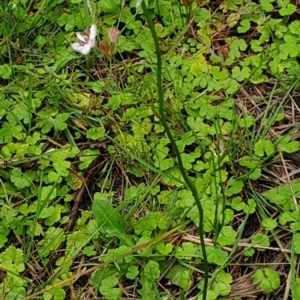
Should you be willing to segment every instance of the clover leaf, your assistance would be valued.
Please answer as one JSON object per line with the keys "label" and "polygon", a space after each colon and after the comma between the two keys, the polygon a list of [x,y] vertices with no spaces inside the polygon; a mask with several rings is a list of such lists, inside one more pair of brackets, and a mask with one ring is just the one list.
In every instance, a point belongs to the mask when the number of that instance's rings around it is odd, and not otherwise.
{"label": "clover leaf", "polygon": [[243,67],[241,70],[239,66],[235,66],[232,70],[232,77],[238,81],[240,82],[244,81],[244,80],[249,78],[251,74],[251,71],[249,67]]}
{"label": "clover leaf", "polygon": [[266,268],[262,270],[261,269],[257,270],[251,277],[253,281],[253,282],[258,283],[258,287],[264,291],[266,293],[270,293],[274,291],[279,288],[280,284],[280,278],[278,273],[272,269],[268,268]]}
{"label": "clover leaf", "polygon": [[265,247],[266,248],[270,246],[270,244],[269,237],[267,235],[260,233],[258,233],[252,237],[252,245],[259,245],[263,246],[264,248],[259,248],[258,247],[258,251],[265,251]]}
{"label": "clover leaf", "polygon": [[178,286],[182,288],[185,292],[189,290],[193,282],[192,283],[191,274],[191,270],[179,264],[177,264],[171,268],[166,275],[166,278],[170,279],[171,283]]}
{"label": "clover leaf", "polygon": [[255,143],[255,154],[260,157],[264,156],[265,152],[267,156],[268,156],[272,155],[275,151],[275,149],[271,141],[270,140],[260,139],[259,141]]}
{"label": "clover leaf", "polygon": [[239,58],[241,55],[240,51],[244,51],[246,50],[248,46],[244,39],[234,39],[230,44],[229,48],[230,46],[229,58],[235,59],[233,58]]}
{"label": "clover leaf", "polygon": [[9,79],[11,75],[12,71],[11,67],[9,65],[5,64],[4,65],[0,65],[0,77],[2,77],[4,79]]}
{"label": "clover leaf", "polygon": [[266,230],[272,230],[276,228],[277,226],[277,221],[269,218],[268,219],[264,219],[262,222],[262,224]]}
{"label": "clover leaf", "polygon": [[277,141],[280,150],[287,153],[293,153],[298,151],[299,149],[299,142],[297,141],[290,141],[291,137],[292,136],[287,135],[282,137]]}
{"label": "clover leaf", "polygon": [[82,154],[83,154],[79,159],[81,163],[79,165],[79,169],[82,170],[87,169],[92,162],[98,157],[100,152],[99,151],[98,149],[85,149]]}
{"label": "clover leaf", "polygon": [[273,0],[261,0],[260,3],[261,6],[264,11],[269,12],[273,11],[273,5],[271,3],[275,1]]}
{"label": "clover leaf", "polygon": [[280,11],[279,9],[279,14],[282,16],[289,16],[293,14],[296,11],[297,7],[293,4],[291,4],[289,0],[278,0],[279,7],[280,5],[281,7]]}
{"label": "clover leaf", "polygon": [[215,281],[212,286],[212,290],[216,293],[221,296],[227,296],[230,294],[231,290],[231,284],[233,281],[233,279],[231,275],[222,270],[223,271],[218,272],[218,273],[216,276]]}
{"label": "clover leaf", "polygon": [[101,284],[99,289],[102,295],[105,296],[105,299],[112,300],[117,300],[121,298],[122,292],[120,288],[118,288],[114,287],[118,284],[118,278],[112,275],[102,280]]}
{"label": "clover leaf", "polygon": [[236,234],[237,234],[235,230],[230,226],[223,226],[218,236],[217,242],[222,246],[233,245],[236,240]]}

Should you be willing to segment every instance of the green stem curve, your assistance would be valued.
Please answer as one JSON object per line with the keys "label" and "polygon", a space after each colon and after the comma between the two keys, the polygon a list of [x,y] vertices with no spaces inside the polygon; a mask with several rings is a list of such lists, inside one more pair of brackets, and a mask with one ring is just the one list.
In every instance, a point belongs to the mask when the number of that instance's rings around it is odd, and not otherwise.
{"label": "green stem curve", "polygon": [[142,1],[142,7],[144,15],[147,22],[153,38],[155,46],[157,61],[157,88],[159,104],[160,121],[165,130],[169,140],[170,140],[172,147],[177,159],[179,168],[182,175],[186,184],[191,191],[196,203],[199,213],[199,236],[201,249],[203,254],[204,270],[203,298],[201,299],[206,300],[207,291],[208,285],[208,264],[206,251],[204,238],[203,223],[203,210],[198,194],[197,189],[193,181],[189,178],[184,169],[182,159],[179,151],[165,118],[164,105],[164,101],[162,81],[162,66],[161,53],[158,38],[151,18],[149,15],[146,5],[144,1]]}

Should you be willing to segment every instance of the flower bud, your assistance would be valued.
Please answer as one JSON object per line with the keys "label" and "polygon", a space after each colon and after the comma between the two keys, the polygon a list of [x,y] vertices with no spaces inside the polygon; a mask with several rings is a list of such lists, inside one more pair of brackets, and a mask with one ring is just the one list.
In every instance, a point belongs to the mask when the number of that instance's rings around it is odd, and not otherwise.
{"label": "flower bud", "polygon": [[99,49],[102,54],[106,57],[109,57],[109,46],[107,42],[103,40],[101,41],[100,41],[99,45]]}
{"label": "flower bud", "polygon": [[118,41],[120,35],[120,31],[114,28],[111,28],[108,33],[108,36],[111,43],[116,44]]}

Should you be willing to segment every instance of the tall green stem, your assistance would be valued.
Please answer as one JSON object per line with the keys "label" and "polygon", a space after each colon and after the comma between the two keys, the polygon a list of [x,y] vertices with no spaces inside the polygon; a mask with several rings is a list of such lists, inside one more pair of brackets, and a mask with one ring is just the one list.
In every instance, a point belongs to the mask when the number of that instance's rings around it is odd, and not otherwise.
{"label": "tall green stem", "polygon": [[191,191],[196,203],[199,213],[199,236],[201,244],[202,254],[203,252],[204,272],[203,298],[203,300],[207,300],[206,299],[208,284],[208,266],[207,257],[204,238],[203,223],[203,209],[199,198],[197,189],[193,181],[189,178],[184,169],[181,156],[177,146],[165,118],[165,105],[163,93],[162,78],[162,66],[161,53],[158,38],[151,18],[148,12],[145,2],[142,2],[142,7],[145,19],[146,19],[154,41],[156,53],[157,61],[157,88],[159,103],[160,122],[164,128],[169,139],[171,143],[172,147],[177,159],[179,168],[182,175],[186,184]]}

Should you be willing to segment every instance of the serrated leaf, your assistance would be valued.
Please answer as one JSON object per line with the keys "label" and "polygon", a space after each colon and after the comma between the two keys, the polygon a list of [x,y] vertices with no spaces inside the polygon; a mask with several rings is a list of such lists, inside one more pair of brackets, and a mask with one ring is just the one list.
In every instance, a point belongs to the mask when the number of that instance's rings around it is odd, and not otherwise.
{"label": "serrated leaf", "polygon": [[7,269],[8,273],[13,272],[17,272],[17,273],[21,272],[25,270],[24,259],[22,250],[14,247],[15,246],[9,246],[9,247],[5,249],[5,251],[0,254],[0,265],[1,269]]}
{"label": "serrated leaf", "polygon": [[128,267],[126,275],[127,278],[132,280],[136,278],[138,276],[139,272],[139,270],[137,266],[132,265]]}
{"label": "serrated leaf", "polygon": [[97,127],[99,128],[92,128],[88,129],[86,133],[86,137],[93,140],[99,140],[97,141],[103,140],[103,139],[105,136],[105,129],[101,127]]}
{"label": "serrated leaf", "polygon": [[145,266],[143,271],[143,275],[148,279],[153,281],[159,278],[160,274],[160,270],[159,265],[156,261],[152,261],[150,260]]}
{"label": "serrated leaf", "polygon": [[262,224],[266,230],[274,230],[277,226],[277,221],[269,218],[268,219],[264,219],[262,222]]}

